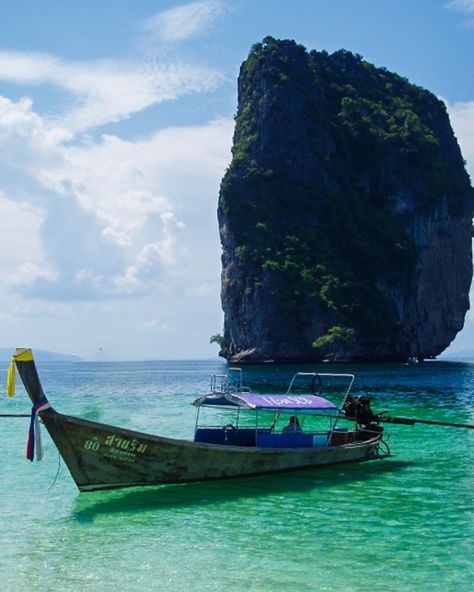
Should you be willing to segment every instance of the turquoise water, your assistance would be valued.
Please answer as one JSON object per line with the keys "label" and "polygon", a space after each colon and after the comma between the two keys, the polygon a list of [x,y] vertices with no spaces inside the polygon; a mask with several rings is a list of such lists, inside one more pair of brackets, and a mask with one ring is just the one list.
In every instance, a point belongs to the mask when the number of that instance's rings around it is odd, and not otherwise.
{"label": "turquoise water", "polygon": [[[305,472],[235,481],[80,494],[43,428],[45,459],[31,464],[24,459],[28,419],[0,419],[0,589],[5,592],[54,591],[253,591],[428,591],[467,592],[474,589],[474,467],[474,431],[430,426],[387,426],[393,457],[385,460]],[[175,437],[192,437],[195,418],[190,402],[208,389],[210,374],[226,370],[221,361],[184,362],[37,364],[46,394],[57,410],[91,419]],[[319,371],[353,371],[356,375],[356,392],[368,392],[375,397],[375,407],[397,415],[474,424],[474,364],[431,362],[412,367],[393,365],[382,366],[320,367]],[[263,366],[244,369],[245,382],[258,391],[283,390],[294,372],[310,368]],[[20,387],[14,400],[1,399],[0,413],[29,413],[30,404]],[[5,385],[7,364],[0,365],[0,379]]]}

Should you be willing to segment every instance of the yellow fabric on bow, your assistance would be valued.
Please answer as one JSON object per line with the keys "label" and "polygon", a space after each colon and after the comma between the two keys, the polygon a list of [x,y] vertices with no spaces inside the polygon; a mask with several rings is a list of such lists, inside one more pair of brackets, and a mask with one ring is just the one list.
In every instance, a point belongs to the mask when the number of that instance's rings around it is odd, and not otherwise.
{"label": "yellow fabric on bow", "polygon": [[7,396],[11,398],[15,395],[15,363],[13,358],[12,360],[9,367],[7,378]]}

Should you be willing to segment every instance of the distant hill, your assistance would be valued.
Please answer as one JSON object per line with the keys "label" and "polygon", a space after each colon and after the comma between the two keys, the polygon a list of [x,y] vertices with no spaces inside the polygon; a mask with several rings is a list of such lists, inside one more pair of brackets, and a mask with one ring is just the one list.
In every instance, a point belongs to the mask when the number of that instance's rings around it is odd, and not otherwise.
{"label": "distant hill", "polygon": [[[74,361],[81,361],[80,357],[75,355],[52,352],[46,350],[34,349],[34,356],[37,361],[55,362]],[[15,348],[0,348],[0,362],[10,361]]]}

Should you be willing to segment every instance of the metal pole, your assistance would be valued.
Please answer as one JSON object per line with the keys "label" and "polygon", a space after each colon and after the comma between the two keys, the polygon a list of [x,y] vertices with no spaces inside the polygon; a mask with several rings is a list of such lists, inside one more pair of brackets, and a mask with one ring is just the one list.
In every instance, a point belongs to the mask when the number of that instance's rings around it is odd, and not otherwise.
{"label": "metal pole", "polygon": [[[350,378],[350,382],[348,387],[343,401],[339,413],[344,409],[344,406],[353,384],[355,377],[354,375],[345,375]],[[337,416],[335,421],[329,434],[327,443],[329,447],[330,446],[332,438],[332,436],[335,430],[340,415],[338,416]]]}

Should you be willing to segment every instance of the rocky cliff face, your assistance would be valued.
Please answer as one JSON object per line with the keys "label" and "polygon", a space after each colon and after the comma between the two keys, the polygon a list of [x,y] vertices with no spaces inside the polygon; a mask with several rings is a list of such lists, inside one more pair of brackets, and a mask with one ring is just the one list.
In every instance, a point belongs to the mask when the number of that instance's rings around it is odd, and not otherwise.
{"label": "rocky cliff face", "polygon": [[239,98],[231,164],[222,181],[218,214],[223,253],[222,302],[225,315],[223,355],[232,361],[253,362],[271,359],[276,361],[351,360],[399,360],[409,356],[432,357],[443,351],[463,326],[472,274],[471,241],[472,237],[473,191],[443,103],[427,91],[386,70],[379,69],[348,52],[308,52],[296,43],[268,38],[253,47],[239,74]]}

